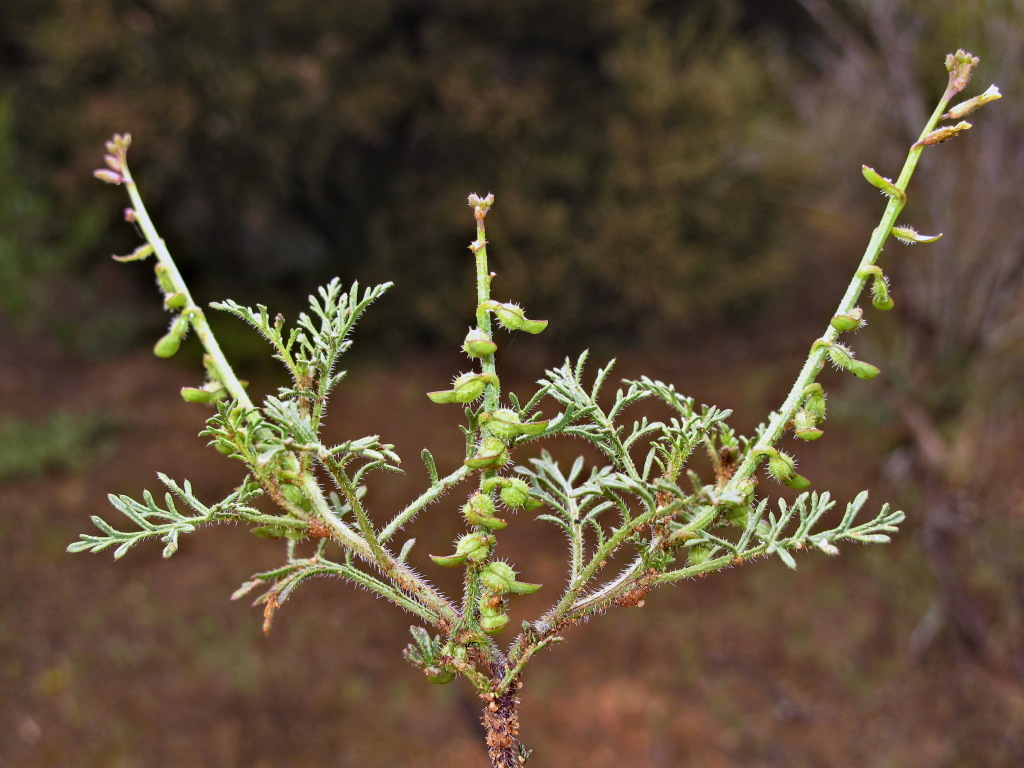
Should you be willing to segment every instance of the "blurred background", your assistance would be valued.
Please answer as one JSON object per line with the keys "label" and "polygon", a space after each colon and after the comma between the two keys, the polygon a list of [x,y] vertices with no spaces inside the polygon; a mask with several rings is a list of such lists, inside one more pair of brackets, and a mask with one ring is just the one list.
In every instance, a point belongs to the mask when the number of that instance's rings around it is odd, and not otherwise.
{"label": "blurred background", "polygon": [[[232,527],[191,536],[167,563],[156,546],[138,547],[123,560],[64,553],[95,513],[114,519],[104,494],[156,489],[155,470],[192,480],[201,498],[220,499],[241,474],[195,436],[207,414],[176,396],[200,378],[197,344],[164,362],[148,351],[165,326],[148,267],[112,263],[139,243],[123,216],[125,194],[90,177],[112,132],[133,133],[132,169],[152,214],[198,298],[261,302],[293,316],[316,286],[332,278],[397,284],[360,327],[329,427],[338,439],[378,432],[407,456],[410,475],[369,489],[380,515],[418,491],[417,452],[428,445],[443,468],[460,461],[461,438],[449,411],[425,400],[467,364],[457,349],[472,315],[469,192],[497,195],[488,223],[496,295],[552,322],[546,334],[505,343],[499,363],[503,383],[523,395],[548,366],[589,346],[596,362],[618,355],[620,374],[661,376],[701,401],[735,409],[734,424],[748,432],[782,399],[812,339],[821,333],[884,205],[859,172],[862,162],[893,178],[945,85],[944,54],[962,47],[983,59],[968,96],[996,82],[1005,99],[982,110],[966,137],[925,152],[903,219],[941,242],[883,253],[897,307],[854,338],[855,349],[885,373],[870,383],[825,373],[831,408],[823,440],[795,448],[804,474],[845,502],[863,487],[909,513],[893,545],[802,557],[796,573],[769,561],[651,594],[642,610],[623,609],[581,628],[532,663],[525,678],[522,726],[536,766],[1015,766],[1024,764],[1024,410],[1024,224],[1019,187],[1024,169],[1024,4],[1018,0],[781,0],[775,3],[632,0],[484,3],[455,0],[5,0],[0,11],[0,767],[477,766],[485,764],[476,701],[462,684],[434,688],[400,658],[410,618],[341,583],[321,581],[298,590],[264,638],[259,610],[226,599],[249,574],[281,562],[281,546]],[[501,541],[527,581],[563,581],[563,537],[520,515]],[[283,383],[258,338],[231,318],[213,318],[225,348],[258,393]],[[456,493],[414,526],[413,563],[434,576],[426,554],[447,547],[459,529]],[[523,617],[543,610],[541,594],[522,600]]]}

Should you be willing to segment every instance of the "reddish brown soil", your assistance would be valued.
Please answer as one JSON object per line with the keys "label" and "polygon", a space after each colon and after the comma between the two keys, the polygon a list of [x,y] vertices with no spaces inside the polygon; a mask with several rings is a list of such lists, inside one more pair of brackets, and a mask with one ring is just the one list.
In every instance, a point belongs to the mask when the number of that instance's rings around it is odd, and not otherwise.
{"label": "reddish brown soil", "polygon": [[[251,572],[280,562],[283,548],[235,528],[205,530],[184,539],[180,553],[163,562],[158,545],[142,545],[117,562],[104,555],[66,555],[65,546],[89,527],[89,514],[117,518],[103,496],[158,488],[154,471],[192,479],[199,497],[215,501],[240,478],[240,466],[207,449],[195,435],[205,416],[200,408],[179,402],[175,392],[194,378],[184,367],[143,356],[68,370],[32,350],[6,349],[1,384],[6,418],[40,416],[54,403],[105,414],[117,428],[112,451],[82,471],[0,486],[0,765],[4,768],[322,768],[326,766],[480,767],[486,763],[477,702],[462,682],[435,688],[401,658],[411,617],[337,580],[307,584],[282,609],[268,638],[261,635],[261,611],[226,598]],[[911,636],[929,607],[933,586],[916,538],[912,510],[908,529],[890,547],[846,548],[838,559],[805,554],[796,573],[773,561],[758,563],[650,594],[642,606],[602,615],[536,659],[525,672],[521,718],[525,743],[536,750],[531,766],[654,767],[1007,766],[1024,764],[1021,691],[993,680],[941,633],[922,653],[911,654]],[[416,457],[422,445],[432,446],[442,468],[458,460],[461,439],[448,409],[431,406],[421,394],[449,380],[448,359],[406,358],[388,370],[368,363],[349,378],[332,409],[334,437],[379,432],[408,456],[406,478],[377,477],[370,496],[382,511],[412,494],[425,475]],[[737,407],[740,426],[749,426],[784,386],[790,360],[739,381],[724,380],[750,350],[655,362],[655,372],[700,397],[720,389],[720,405]],[[872,505],[886,497],[869,441],[832,421],[825,439],[800,449],[802,471],[846,500],[862,486],[876,487]],[[527,581],[562,584],[562,539],[556,531],[521,514],[502,535],[502,546]],[[437,573],[426,553],[445,551],[458,531],[454,496],[416,524],[412,559],[423,572]],[[512,625],[545,607],[544,591],[521,599]],[[537,377],[539,360],[520,359],[523,383]],[[638,373],[640,367],[627,362],[619,373]],[[450,573],[436,579],[450,589]]]}

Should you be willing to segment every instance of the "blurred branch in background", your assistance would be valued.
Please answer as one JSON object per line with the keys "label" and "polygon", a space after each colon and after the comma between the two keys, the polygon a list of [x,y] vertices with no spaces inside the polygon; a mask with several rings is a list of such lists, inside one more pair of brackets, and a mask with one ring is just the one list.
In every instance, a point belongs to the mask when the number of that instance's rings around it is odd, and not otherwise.
{"label": "blurred branch in background", "polygon": [[[809,131],[795,139],[812,158],[828,158],[818,166],[819,210],[839,211],[859,221],[876,202],[833,167],[851,167],[865,157],[874,167],[891,169],[902,142],[870,146],[884,122],[910,137],[934,96],[914,74],[932,66],[931,51],[953,39],[984,58],[987,80],[996,81],[1007,98],[1005,108],[994,109],[976,141],[958,143],[945,161],[956,163],[956,171],[925,169],[915,183],[906,221],[926,231],[940,221],[949,234],[925,252],[910,250],[893,255],[899,330],[889,332],[886,347],[870,353],[887,374],[885,402],[862,403],[866,424],[893,441],[890,475],[907,499],[901,503],[922,513],[923,541],[936,582],[936,600],[911,639],[916,652],[925,652],[942,637],[955,637],[1019,708],[1024,682],[1024,485],[1019,450],[1024,436],[1024,223],[1020,213],[1020,181],[1024,172],[1024,113],[1018,107],[1024,94],[1024,6],[1010,2],[946,3],[801,0],[823,33],[810,58],[820,74],[796,93],[795,103]],[[848,223],[821,215],[811,227],[841,240]],[[836,111],[834,93],[843,92],[859,106],[856,116]],[[967,213],[965,202],[983,197],[990,202]]]}

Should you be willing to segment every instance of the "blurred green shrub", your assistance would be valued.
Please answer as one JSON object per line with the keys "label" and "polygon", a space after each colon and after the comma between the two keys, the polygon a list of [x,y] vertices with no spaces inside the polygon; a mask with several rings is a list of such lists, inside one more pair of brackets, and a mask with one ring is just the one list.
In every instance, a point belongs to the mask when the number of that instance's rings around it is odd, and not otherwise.
{"label": "blurred green shrub", "polygon": [[110,426],[100,413],[81,413],[63,409],[52,412],[40,421],[11,416],[0,420],[0,482],[35,479],[56,472],[79,472],[105,455],[111,446],[107,438]]}
{"label": "blurred green shrub", "polygon": [[[202,259],[203,295],[258,296],[286,310],[318,282],[338,273],[370,283],[402,274],[392,298],[405,343],[452,337],[447,307],[465,286],[459,253],[465,244],[458,213],[469,190],[499,191],[503,200],[501,292],[562,309],[552,326],[565,336],[614,334],[656,343],[691,329],[695,318],[731,317],[783,280],[793,266],[774,245],[774,203],[748,146],[786,108],[766,59],[779,55],[738,28],[737,6],[718,2],[675,4],[618,0],[484,4],[455,0],[433,3],[363,0],[338,4],[236,0],[196,3],[39,0],[9,0],[2,37],[21,65],[11,86],[31,95],[19,119],[19,134],[53,189],[87,200],[79,185],[92,164],[81,153],[115,130],[129,129],[152,150],[138,162],[156,193],[149,199],[187,273]],[[419,287],[439,273],[452,275],[450,285],[426,294]]]}

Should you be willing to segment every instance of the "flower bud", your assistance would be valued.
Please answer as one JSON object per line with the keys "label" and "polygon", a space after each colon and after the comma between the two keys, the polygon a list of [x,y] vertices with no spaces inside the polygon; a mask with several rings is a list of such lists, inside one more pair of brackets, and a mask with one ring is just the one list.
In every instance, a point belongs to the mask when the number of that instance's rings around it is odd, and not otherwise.
{"label": "flower bud", "polygon": [[475,493],[462,508],[463,515],[470,524],[484,527],[495,530],[504,528],[508,525],[506,521],[495,516],[495,506],[489,495],[482,493]]}
{"label": "flower bud", "polygon": [[857,329],[861,327],[863,323],[863,310],[859,307],[855,307],[848,312],[834,316],[830,321],[830,325],[837,330],[842,331],[849,331]]}
{"label": "flower bud", "polygon": [[970,80],[974,67],[976,67],[980,60],[962,49],[958,49],[955,54],[948,54],[945,63],[947,70],[950,74],[947,92],[952,95],[961,91],[966,87]]}
{"label": "flower bud", "polygon": [[124,177],[120,173],[107,169],[98,169],[93,172],[94,177],[106,183],[117,185],[119,185],[125,181]]}
{"label": "flower bud", "polygon": [[482,358],[493,354],[497,350],[497,346],[491,339],[487,333],[477,328],[469,331],[464,341],[462,348],[467,355],[472,358]]}
{"label": "flower bud", "polygon": [[113,255],[112,258],[117,261],[122,263],[143,260],[152,254],[154,250],[152,246],[148,242],[136,248],[131,254],[124,256]]}

